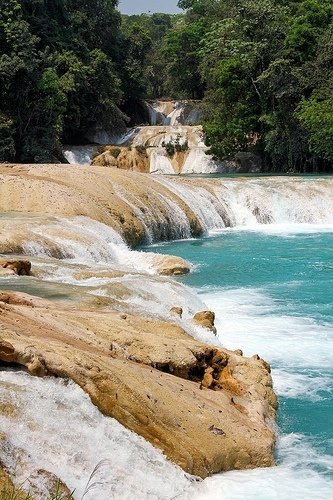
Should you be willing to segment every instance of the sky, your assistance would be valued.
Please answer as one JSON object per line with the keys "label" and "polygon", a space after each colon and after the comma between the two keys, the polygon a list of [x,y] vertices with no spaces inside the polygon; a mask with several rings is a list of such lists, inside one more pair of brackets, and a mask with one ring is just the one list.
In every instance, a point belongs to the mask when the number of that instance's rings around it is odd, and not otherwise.
{"label": "sky", "polygon": [[165,13],[178,13],[183,12],[182,10],[177,8],[177,0],[119,0],[119,5],[118,7],[121,13],[126,14],[139,14],[144,12],[146,13],[150,11],[152,13],[156,12]]}

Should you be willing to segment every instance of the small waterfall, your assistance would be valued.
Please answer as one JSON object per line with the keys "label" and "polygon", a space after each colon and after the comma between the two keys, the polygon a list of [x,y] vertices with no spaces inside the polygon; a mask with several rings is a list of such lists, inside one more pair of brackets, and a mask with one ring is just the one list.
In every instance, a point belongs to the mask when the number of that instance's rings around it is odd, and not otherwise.
{"label": "small waterfall", "polygon": [[[305,224],[333,225],[333,202],[332,198],[333,180],[324,178],[313,179],[282,177],[223,179],[192,179],[177,177],[147,177],[147,183],[142,176],[134,179],[134,183],[129,184],[126,177],[119,176],[118,180],[109,185],[116,202],[122,201],[123,211],[127,205],[129,214],[132,213],[142,225],[146,243],[176,239],[189,238],[200,231],[193,229],[193,223],[202,228],[205,233],[222,230],[229,227],[264,228],[287,224],[301,227]],[[0,228],[3,236],[0,247],[2,253],[24,253],[32,255],[44,255],[94,262],[120,262],[119,248],[129,251],[123,239],[114,229],[85,216],[69,217],[58,217],[31,215],[25,218],[9,215],[0,217]],[[114,227],[121,232],[122,228],[118,220]],[[98,213],[92,204],[92,213]],[[104,195],[108,198],[107,191],[103,190]]]}
{"label": "small waterfall", "polygon": [[172,199],[172,194],[169,198],[164,194],[156,190],[149,195],[149,190],[147,190],[147,199],[145,205],[142,199],[135,196],[135,194],[125,190],[120,186],[113,185],[118,197],[131,207],[133,211],[144,227],[146,235],[146,243],[151,243],[163,240],[188,238],[192,236],[190,222],[186,214],[180,206]]}
{"label": "small waterfall", "polygon": [[333,179],[278,178],[234,179],[230,180],[182,179],[175,179],[162,177],[157,181],[179,196],[191,209],[197,217],[206,233],[210,231],[221,230],[227,227],[266,227],[270,225],[296,224],[314,224],[329,225],[333,224],[333,202],[332,197]]}
{"label": "small waterfall", "polygon": [[169,125],[173,126],[178,125],[197,125],[200,120],[200,113],[197,102],[185,100],[186,101],[162,101],[158,100],[153,102],[147,102],[150,119],[150,125]]}
{"label": "small waterfall", "polygon": [[85,146],[64,146],[63,154],[67,161],[71,164],[90,165],[92,158],[96,154],[98,150],[98,146],[92,145],[87,145]]}
{"label": "small waterfall", "polygon": [[[190,481],[181,469],[167,460],[162,453],[140,437],[125,428],[114,419],[102,415],[92,403],[84,391],[72,382],[59,379],[33,377],[24,372],[0,371],[0,404],[9,411],[0,413],[1,430],[4,437],[2,444],[5,450],[1,457],[5,465],[15,477],[17,484],[22,484],[27,491],[35,486],[30,475],[39,469],[46,469],[54,474],[67,484],[70,490],[74,490],[74,499],[101,500],[108,500],[112,498],[139,498],[143,499],[170,498],[184,491],[190,485]],[[89,485],[89,491],[85,490],[90,476],[97,465],[97,469]],[[37,498],[49,498],[45,495]]]}
{"label": "small waterfall", "polygon": [[278,224],[333,224],[333,201],[332,196],[333,180],[322,178],[305,178],[272,177],[268,178],[241,179],[219,181],[224,188],[223,192],[227,203],[233,215],[236,226],[242,226]]}
{"label": "small waterfall", "polygon": [[[144,147],[148,155],[150,162],[150,173],[172,174],[177,173],[215,173],[224,171],[224,167],[222,163],[213,160],[211,156],[206,154],[208,148],[204,144],[203,134],[201,126],[179,125],[176,120],[173,125],[162,125],[138,127],[135,134],[132,139],[131,147]],[[176,147],[174,153],[170,153],[166,150],[168,145]],[[177,154],[177,146],[181,152]]]}
{"label": "small waterfall", "polygon": [[200,222],[205,232],[222,229],[231,225],[229,212],[222,195],[221,197],[213,191],[195,183],[189,183],[187,184],[183,181],[173,180],[165,178],[160,178],[159,182],[166,186],[172,191],[176,193],[192,210],[195,214]]}
{"label": "small waterfall", "polygon": [[[65,146],[63,153],[69,163],[82,164],[91,164],[94,157],[94,164],[102,166],[109,166],[153,173],[172,174],[177,173],[213,173],[225,171],[225,165],[214,160],[211,156],[206,154],[208,149],[204,142],[202,127],[198,124],[200,120],[200,114],[197,103],[189,101],[156,101],[151,103],[146,103],[149,116],[149,126],[142,126],[129,129],[125,134],[111,135],[102,130],[95,131],[87,137],[91,144],[84,146]],[[135,148],[143,154],[146,153],[144,166],[131,161],[131,155],[125,150]],[[109,159],[105,158],[108,150],[115,146],[120,147],[122,152],[117,163],[118,154]],[[98,150],[98,145],[107,146],[103,149]],[[168,145],[172,148],[167,150]],[[176,146],[174,152],[171,150]]]}
{"label": "small waterfall", "polygon": [[118,233],[111,228],[99,222],[83,216],[68,218],[70,217],[24,216],[13,220],[9,213],[8,218],[2,217],[0,221],[0,226],[3,238],[0,245],[0,253],[8,253],[13,250],[26,255],[45,256],[66,259],[73,259],[86,262],[117,262],[117,248],[122,247],[127,248],[125,242]]}
{"label": "small waterfall", "polygon": [[110,134],[103,130],[99,130],[90,135],[87,136],[88,140],[95,144],[102,145],[106,145],[110,144],[115,145],[123,145],[132,139],[136,132],[136,128],[129,128],[126,132],[119,134]]}
{"label": "small waterfall", "polygon": [[65,145],[63,151],[63,155],[70,164],[90,165],[93,158],[98,152],[101,146],[110,144],[123,146],[135,136],[137,128],[133,128],[128,130],[126,133],[118,135],[111,135],[104,131],[97,132],[88,137],[92,144],[79,146]]}

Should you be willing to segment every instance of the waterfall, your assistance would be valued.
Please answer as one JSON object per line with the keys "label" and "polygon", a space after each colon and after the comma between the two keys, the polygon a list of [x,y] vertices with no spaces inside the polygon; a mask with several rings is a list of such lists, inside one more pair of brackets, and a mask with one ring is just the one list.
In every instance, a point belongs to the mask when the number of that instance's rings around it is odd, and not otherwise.
{"label": "waterfall", "polygon": [[[163,240],[190,238],[200,233],[200,226],[205,233],[233,228],[275,228],[290,223],[301,228],[303,224],[328,225],[333,224],[332,178],[274,177],[224,179],[190,178],[157,176],[151,177],[132,176],[119,170],[109,171],[97,171],[90,174],[91,168],[78,168],[71,178],[68,171],[68,181],[72,191],[73,206],[79,203],[76,212],[87,216],[70,218],[62,217],[61,223],[54,217],[32,215],[20,223],[19,217],[0,217],[0,225],[3,236],[0,251],[24,252],[92,261],[112,262],[120,258],[115,250],[126,246],[124,240],[134,232],[141,234],[133,241],[151,243]],[[30,207],[39,214],[42,210],[40,201],[47,198],[49,190],[57,190],[57,206],[61,208],[68,199],[68,188],[50,179],[47,185],[43,184],[27,191],[17,177],[16,189],[22,189],[22,198],[25,207]],[[13,210],[22,210],[21,198],[12,196],[12,183],[3,184],[1,198],[2,210],[6,210],[6,204],[11,205]],[[66,168],[59,166],[59,179],[64,179]],[[113,208],[110,214],[100,208],[107,204]],[[54,213],[52,199],[49,198],[49,212]],[[73,181],[78,183],[79,189],[74,189]],[[33,175],[38,170],[34,166]],[[71,217],[76,213],[70,210]],[[26,195],[31,192],[31,199]],[[19,223],[21,228],[15,230]]]}
{"label": "waterfall", "polygon": [[[32,493],[41,486],[32,480],[33,473],[39,469],[46,469],[62,479],[74,493],[74,499],[78,500],[83,498],[90,475],[96,467],[96,472],[88,485],[90,487],[84,498],[88,500],[108,500],[112,498],[125,498],[166,499],[185,491],[191,482],[179,467],[170,463],[161,452],[140,437],[125,428],[114,419],[103,415],[92,403],[84,391],[72,382],[60,379],[33,377],[23,372],[0,371],[0,404],[5,405],[9,411],[5,413],[0,412],[1,429],[7,436],[3,443],[6,453],[1,455],[4,464],[15,477],[17,482]],[[44,494],[35,498],[49,498]]]}
{"label": "waterfall", "polygon": [[83,146],[64,146],[63,154],[66,159],[70,164],[74,164],[89,165],[93,157],[97,152],[99,146],[89,145]]}
{"label": "waterfall", "polygon": [[[186,101],[157,101],[146,103],[149,116],[149,126],[144,125],[130,129],[124,134],[116,135],[111,135],[102,130],[96,131],[88,135],[88,139],[92,144],[84,146],[65,146],[63,153],[69,163],[78,164],[90,164],[95,156],[99,157],[98,152],[98,145],[106,145],[106,151],[114,146],[120,147],[124,152],[120,156],[118,163],[113,159],[109,166],[132,169],[133,165],[125,150],[138,148],[147,153],[145,170],[139,170],[156,174],[201,173],[214,173],[228,171],[228,165],[214,160],[211,155],[206,154],[208,149],[204,142],[202,127],[198,124],[200,120],[200,111],[196,102]],[[176,146],[184,146],[180,154],[167,150],[167,145]],[[105,160],[101,163],[97,160],[97,165],[105,165]],[[104,154],[101,149],[100,155]],[[120,164],[120,158],[123,160]]]}
{"label": "waterfall", "polygon": [[198,104],[194,101],[165,101],[157,100],[152,102],[147,102],[150,120],[150,125],[154,126],[157,125],[169,125],[173,126],[178,125],[195,125],[199,123],[200,119],[200,112],[198,108]]}
{"label": "waterfall", "polygon": [[[140,197],[119,186],[114,186],[117,194],[126,204],[130,206],[144,227],[146,236],[146,243],[152,243],[160,240],[179,239],[191,237],[191,229],[189,220],[183,209],[172,198],[172,192],[167,193],[163,193],[156,191],[150,194],[148,189],[146,205]],[[153,203],[149,203],[150,200],[154,200]]]}
{"label": "waterfall", "polygon": [[209,180],[203,179],[189,180],[175,179],[163,177],[157,180],[177,194],[193,211],[201,223],[206,232],[223,229],[227,227],[246,227],[291,224],[314,224],[329,225],[333,224],[333,202],[332,197],[333,179],[293,178],[285,177],[222,179]]}

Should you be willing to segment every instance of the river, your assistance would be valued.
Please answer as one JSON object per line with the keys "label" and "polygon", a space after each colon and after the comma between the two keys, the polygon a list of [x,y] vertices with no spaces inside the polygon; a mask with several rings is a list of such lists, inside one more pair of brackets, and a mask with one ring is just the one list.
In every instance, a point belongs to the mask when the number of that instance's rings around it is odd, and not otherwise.
{"label": "river", "polygon": [[[183,326],[193,335],[235,349],[242,348],[246,355],[258,354],[271,363],[274,383],[280,402],[278,425],[277,467],[219,474],[200,482],[167,461],[160,452],[110,418],[100,414],[87,397],[75,384],[49,378],[35,379],[23,372],[1,370],[2,402],[20,407],[19,414],[0,414],[1,429],[8,437],[5,464],[22,483],[31,469],[44,468],[60,476],[75,491],[74,498],[81,499],[94,467],[98,466],[84,499],[222,499],[329,499],[332,491],[333,441],[331,418],[332,413],[333,301],[333,231],[332,178],[314,178],[263,177],[199,179],[195,182],[179,177],[156,177],[156,182],[166,186],[192,209],[204,230],[203,238],[191,239],[189,225],[184,212],[165,198],[173,238],[184,238],[171,242],[157,243],[159,221],[149,212],[141,211],[148,245],[135,252],[129,250],[120,236],[105,225],[85,217],[55,217],[29,214],[3,213],[1,219],[3,231],[2,254],[10,254],[10,248],[18,248],[31,258],[36,277],[4,277],[0,279],[0,288],[18,290],[57,300],[75,300],[83,294],[111,297],[137,311],[168,318],[170,306],[184,307]],[[193,272],[177,281],[154,275],[151,266],[152,252],[176,254],[194,263]],[[216,312],[217,337],[190,326],[188,320],[193,311],[206,306]],[[110,267],[124,270],[127,274],[109,277]],[[6,222],[10,221],[10,235],[6,233]],[[20,242],[13,246],[13,238]]]}

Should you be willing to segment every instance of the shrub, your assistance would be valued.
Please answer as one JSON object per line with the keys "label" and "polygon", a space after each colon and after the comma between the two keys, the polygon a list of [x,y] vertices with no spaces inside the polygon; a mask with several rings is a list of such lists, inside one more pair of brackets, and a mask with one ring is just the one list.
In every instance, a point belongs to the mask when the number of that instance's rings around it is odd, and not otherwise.
{"label": "shrub", "polygon": [[136,146],[135,147],[136,151],[141,154],[146,154],[146,146],[142,145],[138,145]]}
{"label": "shrub", "polygon": [[110,154],[115,158],[117,158],[121,152],[121,149],[119,147],[115,147],[110,150]]}

